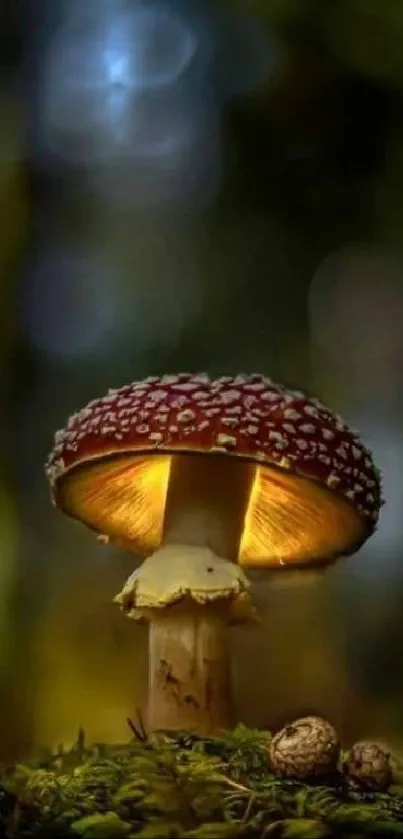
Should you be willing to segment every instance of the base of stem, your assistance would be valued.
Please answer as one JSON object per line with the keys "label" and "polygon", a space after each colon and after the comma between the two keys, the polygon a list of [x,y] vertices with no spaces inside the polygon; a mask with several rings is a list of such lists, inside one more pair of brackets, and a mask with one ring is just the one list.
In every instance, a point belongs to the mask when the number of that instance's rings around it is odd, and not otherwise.
{"label": "base of stem", "polygon": [[186,730],[205,735],[231,726],[231,702],[229,652],[228,648],[229,632],[227,621],[215,604],[200,606],[191,603],[186,606],[179,604],[160,611],[154,609],[149,628],[149,695],[148,724],[151,730]]}

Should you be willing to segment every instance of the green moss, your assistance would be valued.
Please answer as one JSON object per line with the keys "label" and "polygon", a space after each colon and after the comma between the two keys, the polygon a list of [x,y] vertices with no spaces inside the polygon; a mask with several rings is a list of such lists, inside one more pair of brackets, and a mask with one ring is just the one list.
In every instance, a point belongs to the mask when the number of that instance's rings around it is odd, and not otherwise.
{"label": "green moss", "polygon": [[187,735],[136,738],[124,745],[86,747],[82,731],[75,747],[67,753],[60,749],[56,755],[44,754],[34,763],[4,768],[1,774],[3,793],[0,809],[3,835],[12,839],[76,839],[81,836],[87,839],[148,839],[176,839],[264,839],[272,837],[304,837],[311,839],[341,836],[345,839],[374,836],[391,837],[403,836],[403,789],[396,785],[389,794],[366,795],[348,792],[340,774],[322,786],[279,780],[269,773],[267,759],[270,734],[238,726],[235,730],[213,738],[200,738]]}

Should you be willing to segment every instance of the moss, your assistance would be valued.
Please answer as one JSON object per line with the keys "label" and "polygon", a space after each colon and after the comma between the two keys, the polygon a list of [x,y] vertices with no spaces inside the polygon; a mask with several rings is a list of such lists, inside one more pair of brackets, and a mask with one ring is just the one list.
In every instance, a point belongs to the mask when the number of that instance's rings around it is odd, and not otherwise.
{"label": "moss", "polygon": [[73,750],[41,755],[38,761],[1,769],[0,819],[2,834],[11,839],[76,839],[81,836],[87,839],[135,839],[174,839],[179,836],[191,839],[269,839],[273,837],[306,837],[310,839],[325,837],[403,837],[403,788],[397,785],[387,794],[367,794],[349,791],[340,772],[325,784],[313,785],[281,780],[269,773],[267,758],[270,733],[240,727],[213,738],[201,738],[188,735],[146,737],[144,730],[124,745],[86,747],[82,731]]}

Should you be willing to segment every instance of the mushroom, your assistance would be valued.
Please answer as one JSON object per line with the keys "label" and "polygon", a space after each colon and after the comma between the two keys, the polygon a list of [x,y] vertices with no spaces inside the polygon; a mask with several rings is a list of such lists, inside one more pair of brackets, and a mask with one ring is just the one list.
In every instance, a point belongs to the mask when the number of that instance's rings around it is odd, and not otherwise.
{"label": "mushroom", "polygon": [[149,690],[148,723],[151,729],[188,729],[204,733],[229,726],[231,717],[228,634],[230,624],[253,621],[255,615],[249,584],[243,569],[250,567],[270,569],[321,566],[356,550],[375,529],[381,502],[380,479],[369,452],[346,424],[315,399],[287,389],[259,375],[227,377],[212,380],[204,373],[156,376],[108,392],[71,417],[65,430],[56,433],[55,444],[46,466],[54,504],[98,533],[103,540],[110,540],[147,558],[133,573],[115,599],[130,618],[149,622]]}

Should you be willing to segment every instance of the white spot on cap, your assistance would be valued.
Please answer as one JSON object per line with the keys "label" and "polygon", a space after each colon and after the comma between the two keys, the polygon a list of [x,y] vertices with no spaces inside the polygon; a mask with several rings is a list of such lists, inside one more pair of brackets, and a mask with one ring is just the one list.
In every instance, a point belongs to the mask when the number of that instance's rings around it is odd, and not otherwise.
{"label": "white spot on cap", "polygon": [[197,390],[197,384],[193,381],[189,382],[183,382],[175,384],[175,388],[176,390],[185,391],[193,391]]}
{"label": "white spot on cap", "polygon": [[167,395],[165,391],[160,389],[156,389],[158,390],[151,390],[148,394],[148,399],[153,403],[161,402],[161,401],[165,400]]}
{"label": "white spot on cap", "polygon": [[150,428],[148,424],[141,424],[135,428],[136,432],[140,434],[148,434],[150,430]]}
{"label": "white spot on cap", "polygon": [[178,382],[178,377],[175,375],[164,375],[161,380],[161,384],[166,385],[172,385]]}
{"label": "white spot on cap", "polygon": [[114,426],[108,426],[104,425],[100,430],[101,435],[104,436],[115,435],[116,430]]}
{"label": "white spot on cap", "polygon": [[314,425],[312,424],[306,423],[299,426],[300,431],[304,433],[311,434],[315,433],[316,429]]}
{"label": "white spot on cap", "polygon": [[326,481],[327,485],[331,488],[333,488],[337,487],[340,483],[340,478],[336,475],[332,473],[328,476]]}
{"label": "white spot on cap", "polygon": [[272,402],[279,402],[282,397],[280,393],[277,393],[272,391],[269,391],[262,393],[260,398],[265,401]]}
{"label": "white spot on cap", "polygon": [[256,392],[260,392],[265,390],[265,384],[261,382],[251,382],[246,384],[246,388],[249,390],[255,391]]}
{"label": "white spot on cap", "polygon": [[179,412],[177,416],[177,420],[181,423],[187,423],[195,419],[196,415],[196,414],[193,410],[189,409],[182,410],[184,411]]}
{"label": "white spot on cap", "polygon": [[327,455],[320,453],[318,455],[318,460],[326,465],[330,465],[331,463],[331,458]]}
{"label": "white spot on cap", "polygon": [[352,451],[353,457],[357,460],[361,459],[363,455],[361,449],[360,449],[354,445],[353,445],[351,449]]}
{"label": "white spot on cap", "polygon": [[185,396],[181,395],[176,397],[172,401],[172,407],[176,409],[177,408],[181,408],[188,403],[188,398]]}
{"label": "white spot on cap", "polygon": [[222,417],[221,422],[222,424],[227,426],[230,427],[236,427],[238,426],[240,421],[238,420],[240,419],[235,416],[229,416],[231,417],[226,416],[228,417]]}
{"label": "white spot on cap", "polygon": [[330,440],[334,439],[335,435],[333,431],[330,429],[326,428],[322,428],[321,431],[322,435],[326,440]]}
{"label": "white spot on cap", "polygon": [[257,396],[249,395],[244,397],[244,404],[247,409],[249,409],[258,402]]}
{"label": "white spot on cap", "polygon": [[319,413],[318,409],[314,406],[309,404],[306,404],[303,409],[306,414],[314,418],[319,418]]}
{"label": "white spot on cap", "polygon": [[272,440],[277,448],[285,448],[287,444],[286,440],[282,434],[276,431],[269,431],[269,439]]}
{"label": "white spot on cap", "polygon": [[231,389],[230,390],[224,391],[220,394],[221,401],[225,404],[229,404],[240,400],[241,394],[239,390]]}
{"label": "white spot on cap", "polygon": [[232,447],[236,445],[236,438],[232,436],[221,433],[217,435],[217,444],[221,447]]}
{"label": "white spot on cap", "polygon": [[283,429],[289,433],[291,434],[295,434],[296,432],[296,427],[289,423],[284,423],[283,425]]}
{"label": "white spot on cap", "polygon": [[199,384],[201,383],[204,384],[209,384],[210,380],[208,374],[204,373],[198,373],[200,374],[196,374],[193,378],[193,381]]}
{"label": "white spot on cap", "polygon": [[284,411],[284,416],[286,419],[295,420],[302,419],[302,415],[294,409],[290,408],[286,408]]}
{"label": "white spot on cap", "polygon": [[232,377],[228,376],[223,376],[219,378],[212,384],[215,388],[223,386],[231,383],[232,381]]}

